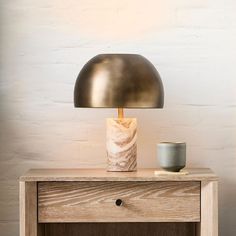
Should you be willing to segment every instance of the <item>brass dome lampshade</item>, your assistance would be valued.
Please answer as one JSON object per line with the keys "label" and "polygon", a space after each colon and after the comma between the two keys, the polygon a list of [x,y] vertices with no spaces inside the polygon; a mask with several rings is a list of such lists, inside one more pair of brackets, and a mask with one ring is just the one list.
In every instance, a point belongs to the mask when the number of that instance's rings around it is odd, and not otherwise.
{"label": "brass dome lampshade", "polygon": [[137,167],[137,147],[136,143],[137,135],[137,123],[135,118],[124,118],[123,113],[123,108],[163,108],[164,102],[164,91],[161,78],[158,72],[152,64],[147,59],[140,55],[134,54],[101,54],[94,57],[86,63],[80,72],[75,83],[74,94],[74,106],[88,108],[118,108],[118,119],[107,118],[107,150],[108,162],[107,171],[134,171]]}

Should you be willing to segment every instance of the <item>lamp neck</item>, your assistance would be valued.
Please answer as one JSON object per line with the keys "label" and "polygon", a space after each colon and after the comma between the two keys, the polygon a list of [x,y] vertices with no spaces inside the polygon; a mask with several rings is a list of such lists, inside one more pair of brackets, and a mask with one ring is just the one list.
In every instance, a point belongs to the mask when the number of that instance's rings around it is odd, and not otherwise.
{"label": "lamp neck", "polygon": [[123,108],[118,108],[118,118],[120,119],[124,118],[124,113]]}

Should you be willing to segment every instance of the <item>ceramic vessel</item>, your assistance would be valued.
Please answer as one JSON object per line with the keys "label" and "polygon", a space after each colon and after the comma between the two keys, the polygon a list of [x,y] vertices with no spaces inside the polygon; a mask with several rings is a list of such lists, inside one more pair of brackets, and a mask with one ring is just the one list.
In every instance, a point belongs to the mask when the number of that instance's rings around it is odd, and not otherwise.
{"label": "ceramic vessel", "polygon": [[185,167],[186,163],[186,143],[178,142],[162,142],[157,145],[157,153],[159,161],[160,167],[168,171],[174,172],[178,172],[183,168]]}

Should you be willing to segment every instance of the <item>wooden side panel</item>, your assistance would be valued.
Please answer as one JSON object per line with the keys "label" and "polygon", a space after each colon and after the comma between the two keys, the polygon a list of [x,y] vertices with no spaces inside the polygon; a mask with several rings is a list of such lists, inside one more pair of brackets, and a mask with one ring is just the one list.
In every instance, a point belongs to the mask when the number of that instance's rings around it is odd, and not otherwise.
{"label": "wooden side panel", "polygon": [[24,215],[26,214],[25,209],[26,211],[25,206],[26,208],[25,203],[25,182],[20,182],[19,185],[20,183],[19,190],[19,195],[20,211],[19,209],[20,215],[20,227],[19,225],[20,229],[20,236],[24,236],[26,235],[25,232],[25,222],[26,224],[25,220],[26,216]]}
{"label": "wooden side panel", "polygon": [[59,223],[55,224],[51,223],[52,224],[46,224],[46,232],[45,236],[66,236],[64,235],[73,236],[132,236],[191,236],[195,236],[195,223],[66,223],[68,224]]}
{"label": "wooden side panel", "polygon": [[201,184],[201,221],[198,225],[197,231],[197,235],[202,236],[218,236],[218,182],[216,181],[207,182],[209,181],[203,181]]}
{"label": "wooden side panel", "polygon": [[40,227],[38,227],[37,218],[37,182],[20,182],[20,236],[44,236],[44,225],[40,225]]}
{"label": "wooden side panel", "polygon": [[[39,222],[128,222],[195,222],[200,221],[200,182],[40,182],[38,185],[38,212]],[[115,201],[122,198],[123,206],[116,206]]]}
{"label": "wooden side panel", "polygon": [[35,182],[20,182],[20,236],[37,236],[37,183]]}

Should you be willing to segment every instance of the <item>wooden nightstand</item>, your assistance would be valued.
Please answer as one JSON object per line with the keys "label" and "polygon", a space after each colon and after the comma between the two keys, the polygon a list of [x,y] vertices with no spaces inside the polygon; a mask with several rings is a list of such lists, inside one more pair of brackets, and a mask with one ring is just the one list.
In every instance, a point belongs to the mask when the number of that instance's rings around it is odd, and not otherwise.
{"label": "wooden nightstand", "polygon": [[136,172],[107,172],[101,169],[32,169],[20,178],[20,236],[105,236],[146,236],[200,236],[218,236],[218,199],[217,195],[218,177],[209,169],[188,169],[189,175],[177,175],[155,176],[154,169],[140,169]]}

